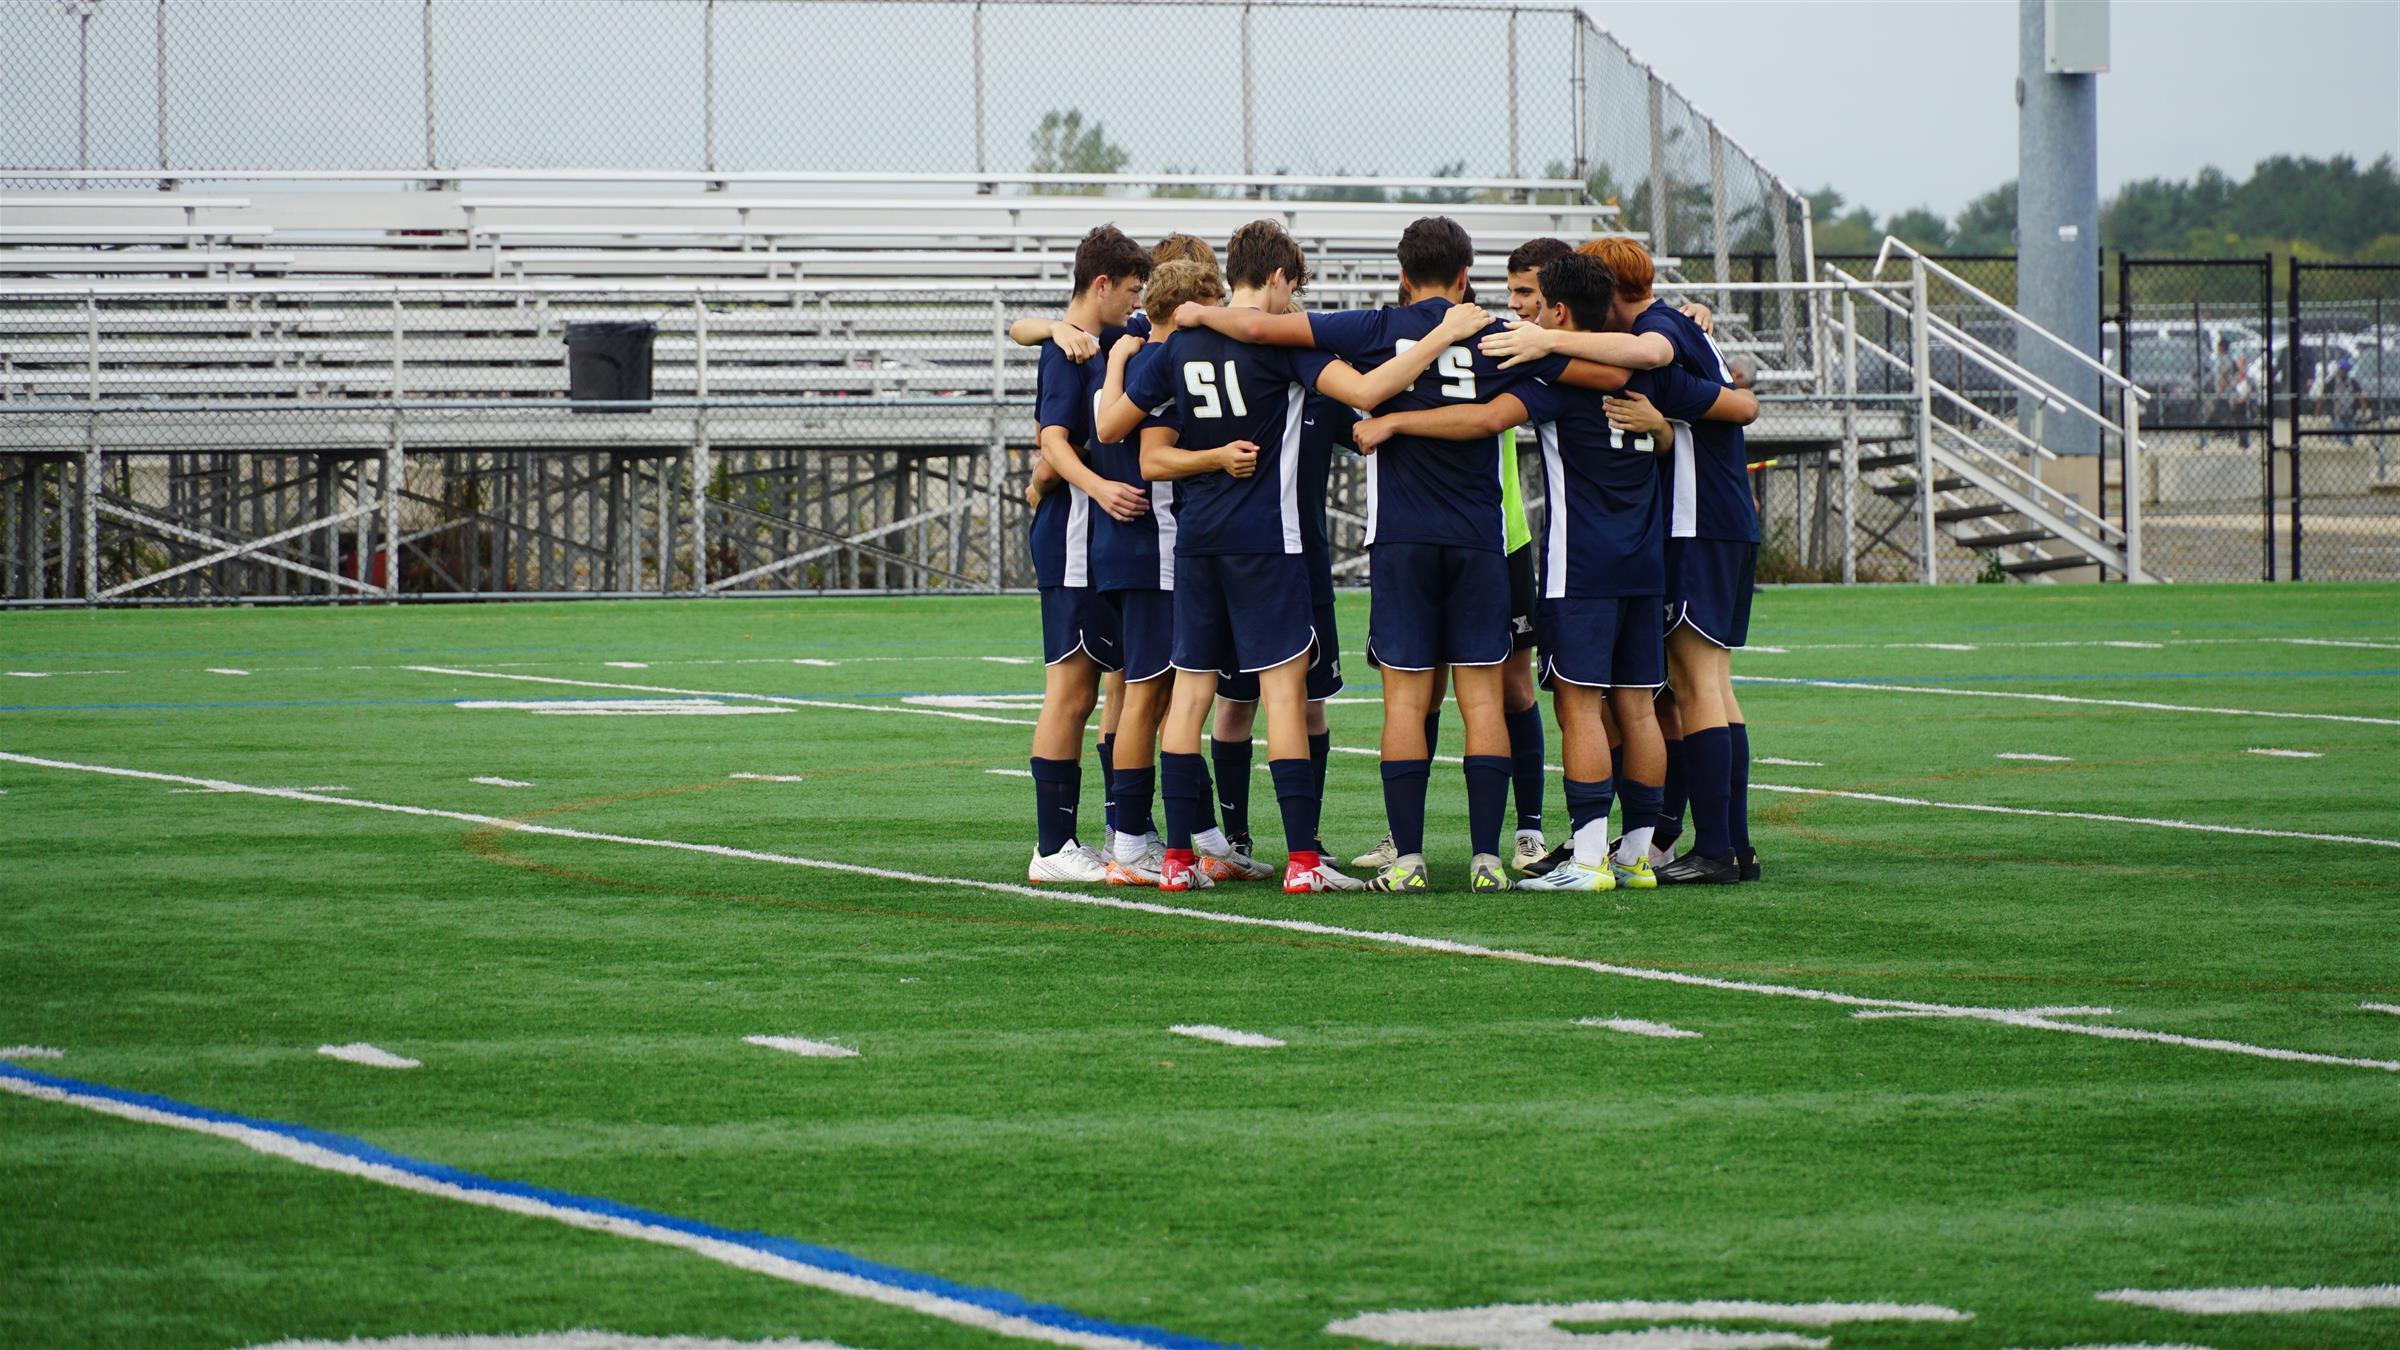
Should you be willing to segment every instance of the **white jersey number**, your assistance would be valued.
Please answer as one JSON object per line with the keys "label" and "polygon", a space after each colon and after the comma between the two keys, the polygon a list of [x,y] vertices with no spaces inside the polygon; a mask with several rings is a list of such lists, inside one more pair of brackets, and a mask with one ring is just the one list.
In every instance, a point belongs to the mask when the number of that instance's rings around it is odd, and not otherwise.
{"label": "white jersey number", "polygon": [[[1193,415],[1199,418],[1215,419],[1223,416],[1215,368],[1205,361],[1189,361],[1183,365],[1185,388],[1195,404]],[[1235,363],[1230,359],[1222,363],[1223,376],[1222,391],[1225,402],[1230,404],[1233,416],[1247,417],[1246,403],[1238,381]]]}
{"label": "white jersey number", "polygon": [[[1467,401],[1476,401],[1476,379],[1472,362],[1472,353],[1465,347],[1453,345],[1446,348],[1435,361],[1434,370],[1443,380],[1439,391],[1444,397]],[[1416,339],[1397,339],[1394,344],[1396,354],[1405,352],[1417,345]]]}
{"label": "white jersey number", "polygon": [[[1641,453],[1655,453],[1656,445],[1653,436],[1648,433],[1640,433],[1633,438],[1632,450]],[[1611,427],[1609,437],[1610,448],[1618,450],[1627,449],[1623,429]]]}

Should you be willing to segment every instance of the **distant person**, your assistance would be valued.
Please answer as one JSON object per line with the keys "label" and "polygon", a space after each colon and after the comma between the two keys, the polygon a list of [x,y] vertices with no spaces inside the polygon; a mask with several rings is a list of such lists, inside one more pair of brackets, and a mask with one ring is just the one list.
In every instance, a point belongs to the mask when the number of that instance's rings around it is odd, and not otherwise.
{"label": "distant person", "polygon": [[[2363,389],[2355,377],[2352,361],[2345,355],[2333,362],[2321,365],[2318,379],[2311,391],[2315,399],[2314,410],[2317,415],[2328,416],[2342,445],[2355,445],[2355,432],[2363,399]],[[2378,465],[2378,477],[2383,476]]]}
{"label": "distant person", "polygon": [[2217,342],[2214,391],[2215,421],[2236,428],[2239,447],[2249,449],[2251,412],[2249,406],[2255,392],[2248,357],[2233,355],[2228,338],[2220,337]]}

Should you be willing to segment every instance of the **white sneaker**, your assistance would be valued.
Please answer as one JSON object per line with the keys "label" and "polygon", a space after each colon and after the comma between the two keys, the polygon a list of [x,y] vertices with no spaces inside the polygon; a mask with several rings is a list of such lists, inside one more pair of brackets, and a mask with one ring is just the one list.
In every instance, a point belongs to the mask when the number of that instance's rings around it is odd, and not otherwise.
{"label": "white sneaker", "polygon": [[1302,894],[1333,891],[1358,891],[1367,888],[1363,880],[1345,875],[1328,863],[1320,861],[1314,868],[1304,868],[1295,862],[1288,862],[1283,881],[1283,891],[1288,894]]}
{"label": "white sneaker", "polygon": [[1526,878],[1515,883],[1515,889],[1539,891],[1611,891],[1619,885],[1610,865],[1592,867],[1576,862],[1570,857],[1545,874]]}
{"label": "white sneaker", "polygon": [[1363,869],[1382,870],[1397,862],[1400,856],[1395,846],[1392,835],[1387,833],[1374,849],[1353,859],[1353,866]]}
{"label": "white sneaker", "polygon": [[1520,874],[1526,874],[1548,854],[1549,846],[1540,830],[1518,830],[1515,835],[1513,855],[1509,863],[1510,869]]}
{"label": "white sneaker", "polygon": [[1106,880],[1111,885],[1155,886],[1159,884],[1164,857],[1164,842],[1152,833],[1136,857],[1129,859],[1113,855],[1105,865]]}
{"label": "white sneaker", "polygon": [[1047,857],[1035,855],[1029,864],[1028,880],[1033,883],[1052,882],[1096,883],[1108,880],[1107,865],[1095,850],[1070,840],[1061,850]]}

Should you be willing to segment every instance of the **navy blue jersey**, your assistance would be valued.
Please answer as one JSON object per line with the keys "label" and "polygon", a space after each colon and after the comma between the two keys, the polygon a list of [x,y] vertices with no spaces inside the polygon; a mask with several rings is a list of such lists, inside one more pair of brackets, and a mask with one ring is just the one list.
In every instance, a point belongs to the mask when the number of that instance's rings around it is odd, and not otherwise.
{"label": "navy blue jersey", "polygon": [[1243,343],[1205,329],[1182,329],[1166,340],[1159,358],[1143,367],[1137,383],[1129,373],[1128,398],[1174,422],[1180,445],[1189,452],[1246,440],[1260,447],[1256,469],[1248,479],[1215,472],[1179,481],[1174,550],[1184,556],[1303,552],[1304,531],[1298,486],[1302,467],[1301,444],[1306,395],[1324,361],[1312,354]]}
{"label": "navy blue jersey", "polygon": [[[1092,518],[1096,513],[1087,494],[1069,484],[1060,484],[1036,505],[1028,536],[1039,586],[1090,586],[1089,551]],[[1040,350],[1037,375],[1036,426],[1064,428],[1070,444],[1080,448],[1089,440],[1092,428],[1089,363],[1075,364],[1053,343],[1045,342]]]}
{"label": "navy blue jersey", "polygon": [[[1679,435],[1668,471],[1671,535],[1755,543],[1761,538],[1749,479],[1746,439],[1741,426],[1693,420],[1688,435]],[[1690,318],[1656,300],[1635,319],[1632,329],[1636,334],[1655,332],[1665,336],[1676,348],[1674,369],[1719,386],[1731,386],[1731,376],[1713,343]]]}
{"label": "navy blue jersey", "polygon": [[[1146,589],[1174,589],[1173,555],[1177,530],[1175,482],[1145,483],[1140,470],[1140,426],[1125,439],[1114,443],[1090,442],[1087,459],[1093,469],[1108,479],[1147,488],[1151,510],[1130,523],[1118,521],[1103,511],[1095,511],[1091,549],[1093,585],[1101,590]],[[1133,389],[1137,372],[1160,359],[1165,344],[1149,343],[1135,353],[1126,366],[1125,389]],[[1089,386],[1094,427],[1103,408],[1102,395],[1106,382],[1105,360],[1097,356],[1084,364],[1099,367]],[[1145,416],[1142,427],[1160,424],[1160,419]]]}
{"label": "navy blue jersey", "polygon": [[[1506,552],[1500,438],[1454,441],[1400,435],[1390,438],[1367,462],[1368,504],[1367,543],[1430,543]],[[1552,378],[1566,366],[1563,358],[1551,358],[1505,370],[1477,350],[1482,333],[1446,350],[1410,388],[1375,411],[1381,414],[1484,402],[1538,378]],[[1452,302],[1437,297],[1397,308],[1310,314],[1314,344],[1366,371],[1437,330]]]}
{"label": "navy blue jersey", "polygon": [[[1538,382],[1513,391],[1525,407],[1542,455],[1547,507],[1541,540],[1544,599],[1663,596],[1667,526],[1658,449],[1648,435],[1628,435],[1608,425],[1600,392]],[[1680,440],[1716,400],[1720,388],[1670,367],[1637,374],[1629,390],[1644,394],[1670,419]]]}
{"label": "navy blue jersey", "polygon": [[[1312,391],[1305,402],[1302,426],[1299,483],[1304,555],[1308,561],[1312,603],[1322,606],[1334,603],[1329,540],[1326,525],[1329,478],[1337,447],[1355,450],[1350,435],[1357,416],[1348,405]],[[1319,371],[1333,359],[1322,354],[1302,352],[1297,354],[1305,363],[1314,356]]]}

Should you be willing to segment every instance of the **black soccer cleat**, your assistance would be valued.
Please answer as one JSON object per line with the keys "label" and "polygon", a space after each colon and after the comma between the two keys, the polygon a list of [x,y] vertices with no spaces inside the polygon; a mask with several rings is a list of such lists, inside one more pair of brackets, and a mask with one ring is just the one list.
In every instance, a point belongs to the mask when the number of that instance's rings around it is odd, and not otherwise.
{"label": "black soccer cleat", "polygon": [[[1551,849],[1538,860],[1524,868],[1522,874],[1528,877],[1545,876],[1571,856],[1573,851],[1572,834]],[[1611,850],[1613,857],[1614,846],[1612,842]]]}
{"label": "black soccer cleat", "polygon": [[1740,880],[1740,866],[1731,852],[1712,859],[1695,852],[1686,853],[1655,869],[1660,885],[1713,884],[1737,884]]}
{"label": "black soccer cleat", "polygon": [[1759,859],[1755,850],[1745,850],[1737,854],[1737,860],[1740,882],[1758,882],[1762,875]]}

